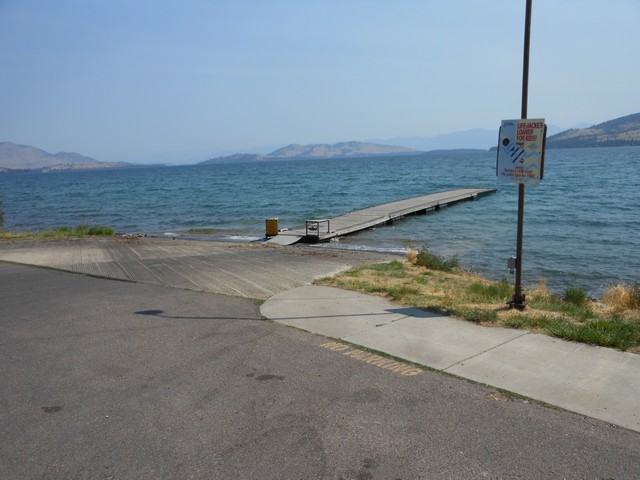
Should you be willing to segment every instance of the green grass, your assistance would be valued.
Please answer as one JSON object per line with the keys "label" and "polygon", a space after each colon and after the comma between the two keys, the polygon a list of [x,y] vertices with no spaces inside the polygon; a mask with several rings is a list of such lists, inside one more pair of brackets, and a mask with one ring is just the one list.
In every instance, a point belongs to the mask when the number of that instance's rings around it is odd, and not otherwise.
{"label": "green grass", "polygon": [[433,253],[428,250],[429,249],[425,247],[419,251],[416,258],[416,265],[439,271],[450,272],[459,267],[459,262],[457,257],[453,256],[446,258]]}
{"label": "green grass", "polygon": [[576,306],[581,306],[586,304],[588,300],[587,293],[585,289],[577,287],[570,287],[566,289],[562,299],[565,302],[567,302]]}
{"label": "green grass", "polygon": [[498,315],[497,311],[493,310],[488,310],[477,308],[454,308],[452,311],[455,316],[474,323],[494,323],[498,322]]}
{"label": "green grass", "polygon": [[407,275],[407,269],[404,263],[400,261],[392,261],[392,262],[372,264],[373,265],[367,265],[363,267],[354,267],[342,273],[343,276],[353,278],[357,278],[362,276],[365,270],[371,272],[380,277],[401,278],[405,278]]}
{"label": "green grass", "polygon": [[640,325],[627,322],[619,318],[599,318],[580,324],[571,323],[561,319],[550,322],[544,330],[549,335],[579,342],[600,346],[613,347],[622,350],[626,350],[632,347],[637,346],[640,342]]}
{"label": "green grass", "polygon": [[467,290],[468,294],[473,297],[474,300],[485,303],[488,302],[501,302],[506,303],[507,300],[513,296],[513,288],[506,279],[499,282],[488,283],[474,282],[468,285]]}
{"label": "green grass", "polygon": [[52,230],[37,232],[20,232],[0,231],[0,240],[34,239],[45,238],[61,238],[80,237],[103,236],[113,236],[114,231],[111,227],[97,226],[89,226],[81,224],[73,228],[65,226]]}
{"label": "green grass", "polygon": [[382,276],[386,276],[398,278],[405,278],[407,275],[407,269],[404,263],[400,261],[391,261],[393,262],[375,264],[368,267],[371,270]]}
{"label": "green grass", "polygon": [[411,296],[415,296],[420,294],[420,290],[414,287],[406,285],[402,285],[397,287],[391,287],[386,289],[386,294],[394,300],[407,300],[407,297]]}
{"label": "green grass", "polygon": [[570,300],[565,300],[566,292],[565,297],[561,297],[554,295],[549,295],[544,297],[538,298],[534,296],[530,297],[529,302],[530,306],[536,309],[559,313],[573,318],[578,321],[583,322],[594,318],[596,315],[586,297],[584,301],[580,301],[578,297],[569,296]]}
{"label": "green grass", "polygon": [[366,285],[362,290],[370,294],[382,293],[385,294],[388,292],[388,289],[384,287],[372,285]]}
{"label": "green grass", "polygon": [[548,325],[557,320],[555,318],[544,314],[538,315],[519,315],[515,317],[509,317],[504,319],[501,323],[504,327],[519,329],[526,329],[536,331],[545,331]]}

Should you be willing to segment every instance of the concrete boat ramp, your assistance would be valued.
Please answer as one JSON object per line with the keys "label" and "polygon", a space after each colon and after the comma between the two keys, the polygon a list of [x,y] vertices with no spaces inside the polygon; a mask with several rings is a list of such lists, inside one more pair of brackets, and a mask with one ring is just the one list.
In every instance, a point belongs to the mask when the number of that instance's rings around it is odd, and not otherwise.
{"label": "concrete boat ramp", "polygon": [[337,237],[347,235],[380,225],[389,223],[409,215],[427,213],[452,204],[470,200],[474,200],[483,195],[495,192],[497,189],[487,189],[467,188],[435,193],[392,202],[351,212],[331,218],[306,220],[305,225],[291,229],[278,231],[276,235],[269,239],[267,243],[276,243],[282,245],[290,245],[302,241],[309,243],[325,242]]}

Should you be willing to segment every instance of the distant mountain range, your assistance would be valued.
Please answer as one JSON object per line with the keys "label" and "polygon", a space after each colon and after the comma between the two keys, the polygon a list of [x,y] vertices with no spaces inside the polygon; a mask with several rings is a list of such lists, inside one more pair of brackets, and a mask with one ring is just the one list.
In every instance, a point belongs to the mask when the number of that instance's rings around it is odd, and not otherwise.
{"label": "distant mountain range", "polygon": [[[496,145],[498,140],[498,127],[493,130],[476,128],[474,129],[453,132],[434,136],[424,136],[398,137],[383,139],[373,139],[368,141],[373,143],[386,145],[390,144],[403,146],[426,152],[437,150],[483,149],[487,150]],[[548,125],[548,136],[559,132],[563,129],[554,125]],[[583,124],[582,126],[586,126],[590,124]]]}
{"label": "distant mountain range", "polygon": [[210,164],[266,161],[296,159],[342,158],[364,157],[394,155],[409,155],[421,153],[413,149],[395,145],[381,145],[354,141],[337,143],[332,145],[326,144],[297,145],[293,144],[280,148],[268,154],[237,154],[214,158],[202,162],[198,164]]}
{"label": "distant mountain range", "polygon": [[576,148],[599,147],[640,146],[640,113],[637,113],[601,123],[587,128],[577,129],[571,129],[554,135],[547,138],[546,144],[547,148]]}
{"label": "distant mountain range", "polygon": [[[275,150],[270,153],[241,153],[213,158],[197,164],[240,163],[295,159],[345,158],[397,155],[413,155],[446,150],[484,150],[497,148],[497,127],[496,130],[475,129],[431,137],[401,137],[374,140],[367,142],[352,141],[333,144],[289,145]],[[34,147],[6,142],[0,142],[0,172],[13,171],[33,171],[48,172],[66,170],[99,169],[134,167],[135,165],[123,162],[100,162],[92,158],[75,153],[63,152],[52,154]],[[554,126],[549,126],[546,148],[576,148],[597,147],[640,146],[640,112],[584,128],[574,128],[558,133],[560,129]]]}
{"label": "distant mountain range", "polygon": [[390,145],[399,145],[421,151],[457,149],[488,149],[497,143],[497,130],[492,130],[476,128],[474,129],[449,133],[430,137],[426,136],[397,137],[382,139],[367,140],[375,144]]}
{"label": "distant mountain range", "polygon": [[98,169],[121,167],[129,166],[129,164],[122,162],[99,162],[92,158],[75,153],[69,152],[60,152],[55,154],[51,154],[43,150],[33,147],[24,145],[20,145],[9,142],[0,142],[0,172],[7,171],[19,171],[23,170],[47,172],[65,170]]}
{"label": "distant mountain range", "polygon": [[[383,155],[409,155],[427,152],[438,152],[450,150],[469,150],[496,149],[498,130],[472,129],[431,137],[398,137],[386,139],[377,139],[366,142],[345,142],[332,145],[323,144],[303,145],[290,145],[276,150],[268,154],[238,154],[214,158],[199,163],[204,164],[268,161],[269,160],[327,158],[344,158]],[[560,127],[548,125],[547,148],[577,148],[611,146],[640,146],[640,113],[619,118],[586,128],[574,128],[559,133]]]}

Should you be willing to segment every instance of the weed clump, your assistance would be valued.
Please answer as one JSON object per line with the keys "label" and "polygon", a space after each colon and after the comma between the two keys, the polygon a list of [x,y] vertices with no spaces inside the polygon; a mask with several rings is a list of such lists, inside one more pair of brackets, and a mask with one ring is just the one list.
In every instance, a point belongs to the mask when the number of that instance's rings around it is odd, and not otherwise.
{"label": "weed clump", "polygon": [[565,291],[563,296],[563,300],[576,306],[582,306],[586,304],[588,300],[587,292],[584,288],[576,287],[568,287]]}
{"label": "weed clump", "polygon": [[425,267],[433,270],[437,270],[446,272],[450,272],[459,267],[459,261],[456,255],[447,258],[440,256],[428,250],[429,249],[425,247],[418,252],[415,264],[419,266]]}
{"label": "weed clump", "polygon": [[620,284],[609,287],[605,292],[603,299],[603,302],[617,310],[621,311],[628,310],[636,310],[640,309],[640,286],[637,281],[630,285]]}

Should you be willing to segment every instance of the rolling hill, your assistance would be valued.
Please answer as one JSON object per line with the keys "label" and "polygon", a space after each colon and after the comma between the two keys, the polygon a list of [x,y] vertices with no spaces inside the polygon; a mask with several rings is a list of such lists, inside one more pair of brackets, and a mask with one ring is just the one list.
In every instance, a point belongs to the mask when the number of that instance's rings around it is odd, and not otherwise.
{"label": "rolling hill", "polygon": [[49,153],[45,151],[31,146],[14,144],[10,142],[0,142],[0,172],[5,171],[21,170],[49,172],[51,171],[108,168],[129,166],[123,162],[100,162],[92,158],[75,153],[69,152],[61,152],[54,154]]}
{"label": "rolling hill", "polygon": [[547,138],[546,145],[547,148],[576,148],[599,147],[640,146],[640,113],[629,115],[604,122],[587,128],[567,130]]}
{"label": "rolling hill", "polygon": [[320,144],[302,145],[292,144],[276,150],[268,154],[238,154],[222,157],[213,158],[199,163],[200,164],[208,164],[242,162],[252,162],[276,160],[303,159],[330,158],[345,158],[364,157],[388,155],[409,155],[419,153],[419,152],[410,148],[398,146],[382,145],[354,141],[352,142],[342,142],[331,145],[327,144]]}

